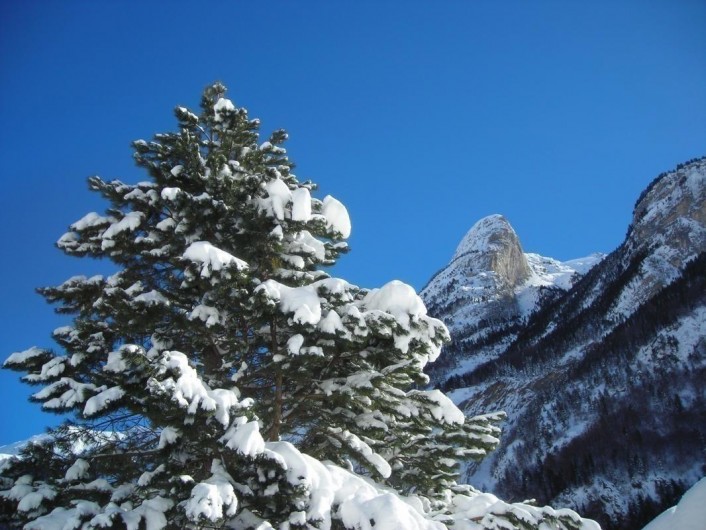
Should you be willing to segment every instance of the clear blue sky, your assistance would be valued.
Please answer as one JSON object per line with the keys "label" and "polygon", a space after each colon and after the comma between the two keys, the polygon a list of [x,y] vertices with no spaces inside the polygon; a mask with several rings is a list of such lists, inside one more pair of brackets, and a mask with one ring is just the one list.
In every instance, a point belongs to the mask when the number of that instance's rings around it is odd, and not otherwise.
{"label": "clear blue sky", "polygon": [[[33,345],[52,346],[50,331],[63,323],[32,289],[100,270],[100,265],[64,257],[52,245],[72,221],[106,206],[86,191],[85,177],[95,174],[136,183],[147,176],[133,167],[129,141],[174,128],[172,109],[178,104],[196,107],[204,85],[219,79],[229,86],[231,99],[262,119],[264,132],[284,126],[290,133],[289,150],[300,178],[318,181],[321,195],[332,194],[347,204],[353,223],[352,250],[336,271],[341,277],[370,288],[397,277],[420,289],[431,275],[449,260],[458,242],[473,223],[487,214],[502,213],[512,222],[526,250],[564,259],[613,250],[623,240],[637,196],[655,176],[683,161],[706,154],[706,2],[696,0],[564,2],[400,1],[139,2],[53,1],[2,2],[0,6],[0,225],[4,234],[0,264],[0,358]],[[0,446],[39,432],[55,419],[27,402],[29,387],[17,383],[18,374],[0,369]]]}

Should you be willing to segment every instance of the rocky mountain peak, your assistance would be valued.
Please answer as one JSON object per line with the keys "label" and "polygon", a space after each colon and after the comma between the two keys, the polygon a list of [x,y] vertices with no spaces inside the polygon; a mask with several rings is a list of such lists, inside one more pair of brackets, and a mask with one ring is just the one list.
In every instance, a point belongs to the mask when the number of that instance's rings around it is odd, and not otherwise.
{"label": "rocky mountain peak", "polygon": [[[420,293],[430,313],[443,320],[449,327],[453,337],[464,337],[465,342],[477,344],[475,359],[479,362],[490,359],[480,351],[480,341],[498,325],[512,325],[521,321],[533,312],[541,301],[567,289],[604,256],[596,255],[564,263],[536,254],[524,253],[517,235],[507,219],[501,215],[491,215],[476,222],[459,244],[452,260],[432,277]],[[436,367],[447,366],[455,362],[453,353],[449,353],[443,362],[437,362]]]}
{"label": "rocky mountain peak", "polygon": [[706,248],[706,178],[706,156],[680,165],[674,170],[660,175],[652,182],[639,198],[635,206],[629,240],[634,248],[643,247],[654,243],[656,239],[669,239],[669,246],[683,250]]}
{"label": "rocky mountain peak", "polygon": [[468,266],[469,272],[488,271],[495,273],[501,281],[511,288],[521,283],[530,276],[530,269],[516,233],[505,217],[499,214],[495,214],[484,218],[475,223],[459,244],[451,262],[465,261]]}

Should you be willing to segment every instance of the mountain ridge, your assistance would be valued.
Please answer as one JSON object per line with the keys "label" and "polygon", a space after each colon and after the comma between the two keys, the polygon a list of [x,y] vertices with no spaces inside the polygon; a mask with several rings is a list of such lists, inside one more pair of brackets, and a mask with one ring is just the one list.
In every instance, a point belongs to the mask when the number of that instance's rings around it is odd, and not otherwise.
{"label": "mountain ridge", "polygon": [[[485,300],[467,300],[458,292],[463,285],[474,281],[447,264],[445,286],[435,278],[420,292],[432,315],[447,322],[453,339],[429,374],[433,384],[441,387],[470,414],[496,407],[509,413],[499,449],[479,465],[469,464],[466,480],[512,499],[538,494],[538,501],[570,506],[598,520],[605,529],[637,528],[677,499],[679,494],[706,471],[700,467],[706,458],[697,441],[706,434],[706,391],[700,383],[706,375],[706,279],[706,157],[690,161],[658,176],[638,198],[625,240],[616,250],[577,273],[564,286],[554,283],[538,289],[525,314],[491,307],[501,299],[506,308],[517,307],[519,292],[486,293]],[[451,312],[444,298],[466,301]]]}

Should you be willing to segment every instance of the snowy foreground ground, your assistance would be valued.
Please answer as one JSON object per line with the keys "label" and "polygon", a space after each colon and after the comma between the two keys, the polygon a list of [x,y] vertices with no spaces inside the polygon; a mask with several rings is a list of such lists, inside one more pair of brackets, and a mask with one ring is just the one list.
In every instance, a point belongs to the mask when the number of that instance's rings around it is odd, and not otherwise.
{"label": "snowy foreground ground", "polygon": [[702,530],[706,529],[706,478],[703,478],[684,494],[678,505],[667,510],[644,528],[644,530]]}

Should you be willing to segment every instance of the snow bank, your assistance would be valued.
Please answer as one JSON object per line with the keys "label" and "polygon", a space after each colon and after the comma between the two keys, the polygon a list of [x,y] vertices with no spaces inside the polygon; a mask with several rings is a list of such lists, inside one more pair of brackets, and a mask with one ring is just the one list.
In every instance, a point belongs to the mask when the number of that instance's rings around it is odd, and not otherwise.
{"label": "snow bank", "polygon": [[706,478],[703,478],[684,494],[677,505],[667,510],[646,526],[643,530],[704,530],[706,527]]}

